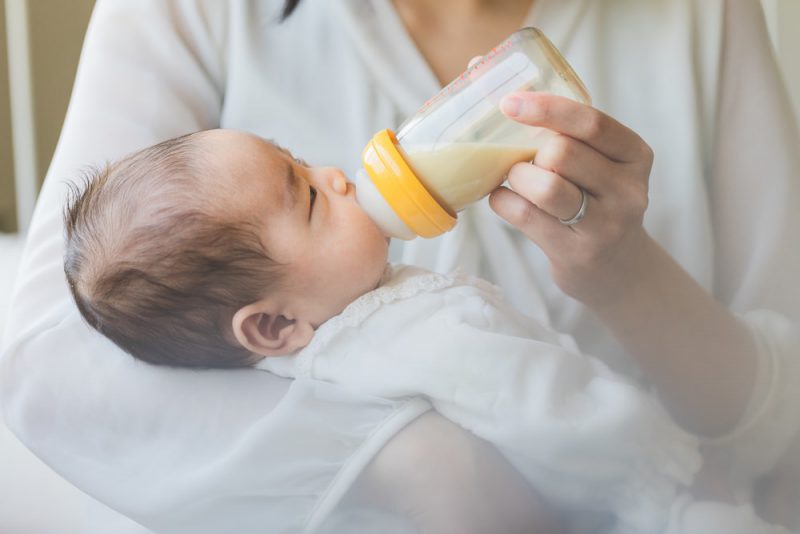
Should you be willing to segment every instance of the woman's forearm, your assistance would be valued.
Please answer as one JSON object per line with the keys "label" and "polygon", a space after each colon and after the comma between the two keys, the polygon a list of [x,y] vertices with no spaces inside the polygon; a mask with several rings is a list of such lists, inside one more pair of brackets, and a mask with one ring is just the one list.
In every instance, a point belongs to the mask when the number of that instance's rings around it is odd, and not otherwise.
{"label": "woman's forearm", "polygon": [[[552,278],[561,289],[593,310],[641,365],[677,421],[689,430],[706,435],[719,435],[734,427],[745,409],[754,385],[757,360],[755,345],[746,327],[710,296],[645,232],[642,224],[649,201],[649,179],[654,159],[653,151],[637,133],[597,109],[559,96],[524,91],[505,98],[502,109],[508,116],[526,125],[548,128],[560,134],[548,139],[539,149],[532,163],[518,163],[508,172],[509,189],[501,187],[493,192],[489,202],[494,211],[532,240],[549,258]],[[562,220],[575,214],[579,201],[586,208],[581,221],[567,226]]]}
{"label": "woman's forearm", "polygon": [[[518,163],[508,173],[511,190],[501,187],[493,192],[489,203],[495,211],[539,246],[550,259],[552,279],[564,292],[591,308],[646,371],[678,422],[691,431],[706,435],[722,434],[733,427],[744,412],[754,385],[757,360],[755,345],[747,329],[700,286],[645,232],[642,224],[649,200],[649,178],[654,158],[653,151],[637,133],[596,108],[553,95],[523,91],[505,98],[502,108],[508,116],[524,124],[547,128],[559,133],[541,145],[532,163]],[[567,225],[562,220],[575,214],[579,197],[581,206],[588,206],[579,222]]]}
{"label": "woman's forearm", "polygon": [[710,295],[659,245],[649,235],[644,241],[644,250],[637,260],[641,263],[630,271],[642,274],[631,279],[619,298],[592,309],[610,329],[615,336],[642,367],[657,388],[664,403],[679,423],[689,430],[704,436],[721,435],[732,429],[743,415],[755,383],[757,368],[756,345],[748,328]]}
{"label": "woman's forearm", "polygon": [[558,534],[564,532],[555,513],[495,448],[434,412],[428,412],[415,420],[393,438],[367,467],[348,495],[348,503],[382,509],[407,518],[418,532],[439,534],[452,533],[461,534],[491,532],[542,534]]}

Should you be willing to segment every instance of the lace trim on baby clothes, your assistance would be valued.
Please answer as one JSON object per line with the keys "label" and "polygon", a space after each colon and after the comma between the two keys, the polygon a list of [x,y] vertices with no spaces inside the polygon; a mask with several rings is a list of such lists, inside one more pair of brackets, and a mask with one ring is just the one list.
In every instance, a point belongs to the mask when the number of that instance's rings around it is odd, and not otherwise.
{"label": "lace trim on baby clothes", "polygon": [[485,279],[470,275],[460,269],[457,269],[450,273],[457,285],[468,285],[473,286],[481,290],[485,293],[501,299],[505,299],[505,294],[503,290],[500,286],[491,283]]}
{"label": "lace trim on baby clothes", "polygon": [[422,293],[433,292],[456,285],[473,285],[487,292],[496,294],[501,290],[487,282],[458,271],[446,275],[425,270],[412,266],[388,264],[377,288],[363,295],[351,303],[338,315],[332,318],[319,327],[310,343],[297,354],[295,363],[297,376],[310,376],[314,357],[327,346],[336,335],[346,328],[357,327],[382,306],[395,301],[407,299]]}

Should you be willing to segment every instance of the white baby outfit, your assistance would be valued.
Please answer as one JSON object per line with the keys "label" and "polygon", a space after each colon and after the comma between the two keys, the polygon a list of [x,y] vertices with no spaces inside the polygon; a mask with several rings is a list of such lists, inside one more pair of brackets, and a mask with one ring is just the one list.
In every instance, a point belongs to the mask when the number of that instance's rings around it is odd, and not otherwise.
{"label": "white baby outfit", "polygon": [[409,266],[388,266],[379,287],[354,301],[340,314],[320,326],[310,344],[293,355],[262,360],[257,366],[282,376],[330,381],[376,397],[393,399],[423,395],[444,416],[495,445],[548,501],[571,513],[610,512],[617,518],[609,533],[693,533],[694,524],[725,524],[718,516],[752,517],[747,510],[721,504],[698,508],[682,491],[689,486],[701,463],[696,439],[675,425],[655,399],[596,359],[581,354],[572,338],[522,314],[505,302],[499,289],[482,280],[459,273],[444,275]]}

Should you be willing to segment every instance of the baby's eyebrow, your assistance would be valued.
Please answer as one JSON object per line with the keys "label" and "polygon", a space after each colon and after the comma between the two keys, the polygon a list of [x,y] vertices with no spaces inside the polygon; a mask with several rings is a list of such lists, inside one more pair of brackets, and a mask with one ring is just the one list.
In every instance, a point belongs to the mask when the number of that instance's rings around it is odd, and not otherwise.
{"label": "baby's eyebrow", "polygon": [[291,161],[294,161],[294,156],[289,150],[281,146],[273,140],[267,139],[262,137],[261,139],[285,155],[289,157],[290,162],[283,158],[284,169],[285,185],[282,202],[284,211],[288,212],[293,210],[298,202],[301,183],[296,174],[293,165]]}
{"label": "baby's eyebrow", "polygon": [[284,169],[285,185],[283,197],[283,207],[284,211],[292,211],[295,207],[298,201],[298,192],[300,185],[300,181],[295,173],[293,165],[284,159]]}

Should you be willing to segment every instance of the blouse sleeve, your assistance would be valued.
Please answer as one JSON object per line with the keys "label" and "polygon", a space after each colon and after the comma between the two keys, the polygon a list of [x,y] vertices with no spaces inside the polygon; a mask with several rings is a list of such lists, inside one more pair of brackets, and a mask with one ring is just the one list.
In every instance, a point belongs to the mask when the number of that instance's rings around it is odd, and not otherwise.
{"label": "blouse sleeve", "polygon": [[725,1],[724,35],[716,136],[710,183],[716,250],[716,294],[751,328],[759,348],[760,366],[756,386],[747,411],[737,427],[728,435],[709,443],[710,447],[722,450],[740,471],[739,476],[751,479],[774,469],[800,427],[800,337],[800,292],[797,277],[800,272],[800,157],[797,121],[775,60],[759,3],[751,0]]}
{"label": "blouse sleeve", "polygon": [[90,23],[65,124],[35,212],[23,256],[0,366],[0,401],[8,425],[34,453],[81,490],[157,532],[264,532],[298,532],[321,523],[382,444],[429,406],[420,400],[383,401],[310,380],[292,382],[255,370],[216,372],[152,367],[134,360],[85,325],[71,300],[62,270],[62,207],[66,191],[65,182],[88,164],[101,165],[107,160],[176,135],[218,126],[224,94],[228,2],[189,0],[99,0]]}

